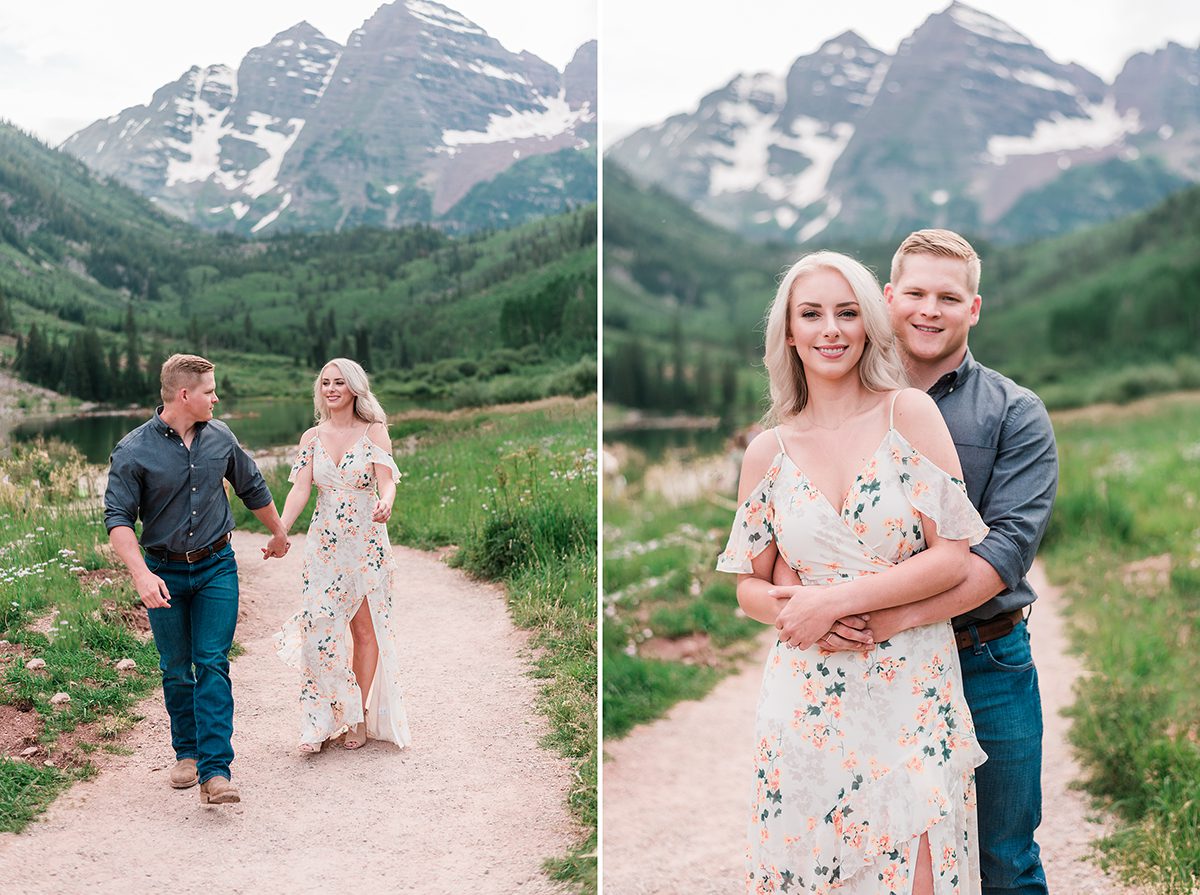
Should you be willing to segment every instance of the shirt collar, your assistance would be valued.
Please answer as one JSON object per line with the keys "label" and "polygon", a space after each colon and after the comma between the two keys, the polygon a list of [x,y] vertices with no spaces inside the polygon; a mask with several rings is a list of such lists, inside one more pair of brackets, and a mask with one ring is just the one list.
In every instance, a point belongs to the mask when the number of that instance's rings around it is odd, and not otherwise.
{"label": "shirt collar", "polygon": [[[164,409],[165,405],[158,405],[155,410],[154,415],[151,421],[152,426],[156,432],[168,436],[173,436],[177,438],[181,438],[180,434],[166,423],[161,417],[161,413]],[[206,422],[196,422],[195,429],[197,433],[206,426]]]}
{"label": "shirt collar", "polygon": [[978,365],[968,348],[961,363],[956,369],[941,376],[927,392],[934,397],[939,397],[953,390],[962,386]]}

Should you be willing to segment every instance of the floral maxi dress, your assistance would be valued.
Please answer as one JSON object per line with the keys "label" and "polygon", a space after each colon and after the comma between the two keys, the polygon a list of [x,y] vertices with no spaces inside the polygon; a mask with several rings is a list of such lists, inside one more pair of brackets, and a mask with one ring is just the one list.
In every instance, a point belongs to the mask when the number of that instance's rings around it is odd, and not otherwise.
{"label": "floral maxi dress", "polygon": [[368,605],[380,654],[367,699],[367,734],[405,747],[411,741],[403,702],[393,604],[397,574],[385,524],[373,522],[371,516],[377,498],[375,464],[386,466],[398,483],[400,474],[392,457],[364,434],[335,464],[315,434],[299,454],[288,478],[291,482],[310,463],[318,498],[306,541],[302,576],[303,592],[301,609],[284,624],[276,639],[277,652],[286,663],[302,671],[300,743],[319,744],[336,735],[345,726],[363,721],[363,702],[353,673],[349,624],[364,599]]}
{"label": "floral maxi dress", "polygon": [[[905,631],[865,653],[789,648],[777,642],[767,658],[756,718],[753,791],[748,830],[746,889],[748,893],[838,892],[847,895],[910,895],[919,835],[928,834],[936,895],[979,893],[973,769],[986,759],[976,740],[964,697],[955,641],[948,621]],[[941,537],[979,542],[988,531],[966,496],[964,485],[923,457],[892,425],[837,509],[789,458],[776,429],[780,449],[765,476],[737,512],[729,542],[717,564],[720,571],[750,574],[752,560],[772,541],[806,586],[829,586],[889,568],[925,547],[920,512],[936,523]]]}

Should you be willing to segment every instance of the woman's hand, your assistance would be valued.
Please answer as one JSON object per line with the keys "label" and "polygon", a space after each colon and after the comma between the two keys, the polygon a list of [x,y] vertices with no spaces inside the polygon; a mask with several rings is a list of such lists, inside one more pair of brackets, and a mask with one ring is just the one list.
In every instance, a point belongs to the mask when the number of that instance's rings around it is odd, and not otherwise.
{"label": "woman's hand", "polygon": [[372,512],[372,521],[379,523],[386,523],[390,518],[392,507],[391,503],[382,499],[378,499]]}
{"label": "woman's hand", "polygon": [[827,587],[781,586],[768,590],[768,595],[777,598],[791,596],[779,614],[774,625],[779,631],[778,639],[786,645],[805,649],[814,645],[830,631],[838,617],[836,607],[830,599]]}

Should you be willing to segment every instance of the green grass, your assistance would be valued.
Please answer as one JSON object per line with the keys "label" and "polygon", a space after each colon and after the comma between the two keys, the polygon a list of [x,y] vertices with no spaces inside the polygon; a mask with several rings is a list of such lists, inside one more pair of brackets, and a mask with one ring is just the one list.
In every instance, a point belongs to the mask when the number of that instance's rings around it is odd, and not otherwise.
{"label": "green grass", "polygon": [[[388,531],[393,542],[423,549],[457,546],[452,562],[473,575],[504,583],[513,622],[532,632],[535,676],[541,681],[539,708],[549,719],[552,727],[544,744],[570,759],[577,773],[567,801],[584,834],[569,854],[546,861],[550,874],[586,893],[596,892],[597,809],[596,700],[596,405],[594,399],[559,400],[521,410],[493,410],[447,415],[413,414],[389,427],[402,477]],[[288,492],[287,468],[277,468],[267,478],[279,506]],[[261,529],[256,520],[235,501],[238,526]],[[315,496],[293,529],[300,532],[309,526]]]}
{"label": "green grass", "polygon": [[[105,568],[108,562],[96,549],[97,535],[104,531],[97,506],[79,502],[75,488],[84,466],[76,451],[58,444],[33,443],[15,447],[12,457],[0,463],[0,585],[0,638],[19,648],[0,676],[0,702],[36,714],[38,741],[54,760],[65,759],[70,766],[51,768],[0,758],[0,830],[20,831],[71,781],[91,772],[88,763],[62,755],[55,747],[60,736],[86,724],[94,724],[97,737],[113,737],[132,723],[132,706],[158,684],[157,651],[133,635],[121,619],[121,610],[135,605],[137,598],[127,580],[101,577],[97,585],[83,586],[79,573]],[[134,659],[137,669],[119,674],[114,665],[123,658]],[[71,701],[57,706],[50,701],[56,693],[68,693]],[[44,668],[29,670],[25,663],[34,658],[45,660]]]}
{"label": "green grass", "polygon": [[[1159,400],[1117,411],[1056,419],[1061,475],[1059,497],[1043,553],[1053,578],[1066,586],[1077,645],[1090,673],[1080,682],[1071,735],[1086,770],[1086,788],[1119,817],[1122,827],[1101,844],[1107,858],[1130,879],[1152,885],[1167,895],[1188,895],[1200,881],[1200,691],[1195,684],[1200,678],[1200,602],[1200,543],[1196,535],[1200,491],[1200,402],[1195,395]],[[1152,557],[1170,573],[1134,575],[1129,565]]]}
{"label": "green grass", "polygon": [[[733,510],[720,502],[702,501],[672,507],[645,486],[645,472],[636,461],[622,470],[627,480],[636,481],[623,496],[605,499],[605,622],[603,630],[604,692],[604,737],[622,737],[637,725],[659,718],[677,701],[702,698],[736,663],[730,660],[764,628],[738,611],[734,577],[716,572],[713,567],[732,520]],[[645,643],[652,638],[674,640],[695,635],[707,640],[715,664],[692,664],[642,655]]]}

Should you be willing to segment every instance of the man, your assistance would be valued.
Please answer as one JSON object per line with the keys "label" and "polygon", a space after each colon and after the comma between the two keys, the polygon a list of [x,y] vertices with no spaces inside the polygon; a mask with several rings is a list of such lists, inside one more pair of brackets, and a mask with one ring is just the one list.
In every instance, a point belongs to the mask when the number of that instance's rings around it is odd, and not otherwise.
{"label": "man", "polygon": [[951,618],[957,637],[965,694],[987,762],[976,769],[983,895],[1044,895],[1048,891],[1033,832],[1041,821],[1041,704],[1024,611],[1037,597],[1026,578],[1049,520],[1057,483],[1057,454],[1050,420],[1038,396],[972,359],[967,336],[980,317],[980,259],[964,238],[947,230],[921,230],[906,238],[892,259],[891,280],[883,289],[900,352],[912,386],[926,390],[937,402],[957,447],[970,499],[991,530],[983,542],[972,548],[968,578],[955,588],[922,601],[840,621],[820,644],[829,649],[863,649],[863,643],[880,643],[905,630]]}
{"label": "man", "polygon": [[[230,541],[233,519],[222,481],[228,478],[239,498],[272,533],[263,556],[285,556],[289,545],[269,490],[257,468],[225,424],[212,418],[217,398],[213,363],[199,356],[175,354],[161,366],[161,394],[164,402],[151,419],[122,438],[112,453],[105,502],[105,523],[112,545],[129,570],[148,615],[160,659],[165,700],[177,762],[170,775],[171,786],[183,789],[199,782],[201,803],[222,804],[241,801],[231,780],[233,707],[228,658],[238,614],[237,566]],[[143,525],[140,549],[133,527],[139,516]]]}

